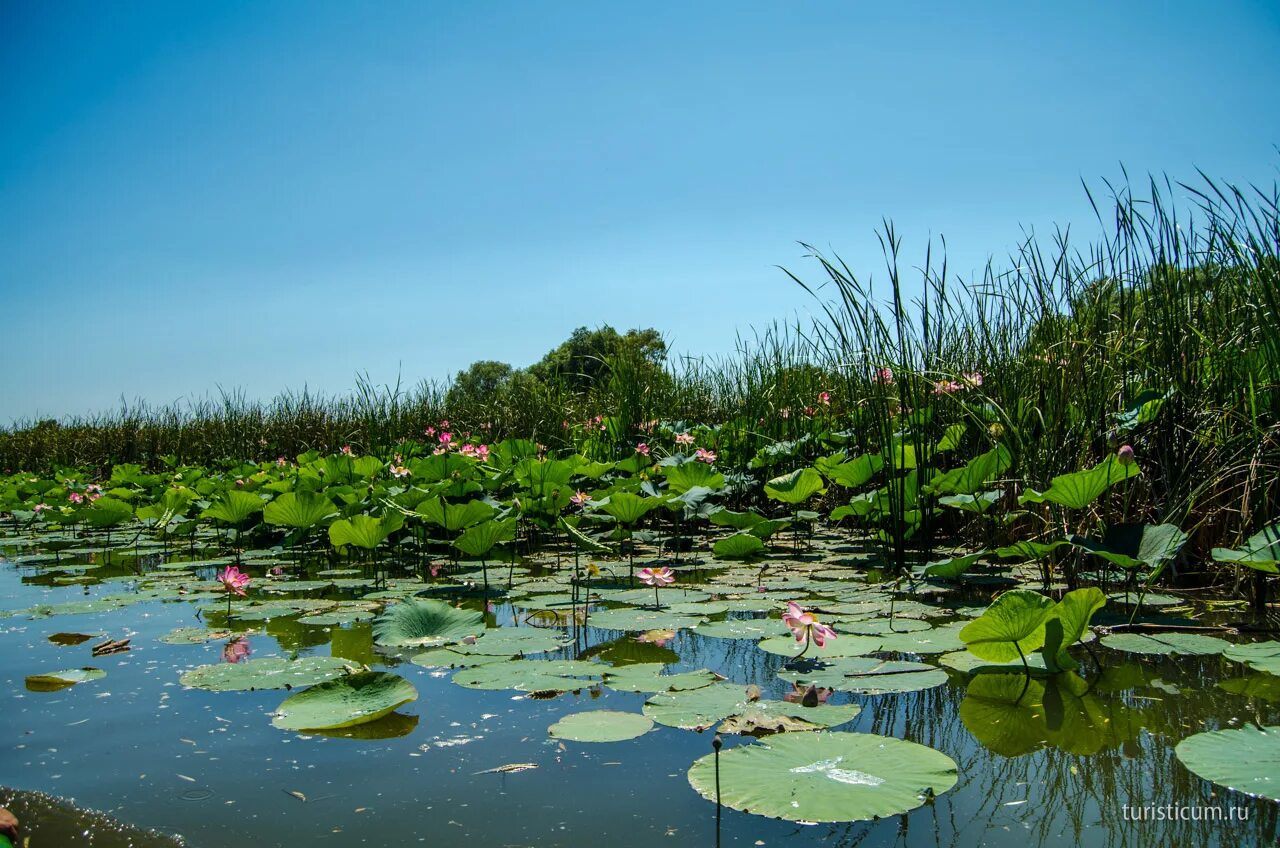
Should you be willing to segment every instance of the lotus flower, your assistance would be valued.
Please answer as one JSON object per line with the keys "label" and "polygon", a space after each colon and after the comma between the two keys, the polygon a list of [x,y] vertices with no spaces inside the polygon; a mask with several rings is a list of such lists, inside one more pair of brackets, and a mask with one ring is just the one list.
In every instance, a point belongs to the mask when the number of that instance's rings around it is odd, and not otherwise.
{"label": "lotus flower", "polygon": [[690,445],[694,444],[695,440],[694,436],[691,434],[686,432],[684,433],[680,433],[675,436],[675,443],[681,445]]}
{"label": "lotus flower", "polygon": [[246,595],[245,588],[251,583],[251,578],[236,567],[232,565],[217,574],[216,579],[223,584],[228,594],[233,593],[242,597]]}
{"label": "lotus flower", "polygon": [[276,465],[279,467],[284,467],[287,463],[287,459],[283,456],[279,456],[276,461]]}
{"label": "lotus flower", "polygon": [[788,602],[787,611],[782,617],[783,622],[791,631],[795,638],[797,643],[804,643],[805,647],[798,656],[802,656],[808,649],[810,643],[816,644],[819,648],[823,647],[828,640],[834,640],[837,635],[831,627],[820,623],[815,615],[794,602]]}
{"label": "lotus flower", "polygon": [[389,470],[391,475],[396,478],[401,479],[410,476],[410,472],[404,465],[395,465],[391,465]]}
{"label": "lotus flower", "polygon": [[438,441],[442,445],[449,445],[452,441],[452,433],[447,431],[439,433]]}
{"label": "lotus flower", "polygon": [[424,429],[424,435],[430,438],[435,436],[437,431],[435,427],[429,426]]}
{"label": "lotus flower", "polygon": [[224,646],[222,654],[222,661],[230,663],[237,663],[249,657],[251,653],[251,648],[247,639],[242,637],[234,637]]}
{"label": "lotus flower", "polygon": [[976,372],[970,372],[962,375],[963,381],[970,387],[979,387],[983,385],[983,374]]}
{"label": "lotus flower", "polygon": [[875,381],[881,385],[892,385],[894,381],[894,373],[890,367],[881,367],[875,371]]}
{"label": "lotus flower", "polygon": [[77,492],[72,492],[68,495],[68,499],[70,502],[78,505],[83,503],[85,499],[83,495]]}
{"label": "lotus flower", "polygon": [[353,451],[350,445],[344,445],[341,449],[341,454],[349,457],[353,455]]}
{"label": "lotus flower", "polygon": [[1135,461],[1135,456],[1134,451],[1131,445],[1126,444],[1120,447],[1117,452],[1118,461],[1123,465],[1132,465]]}
{"label": "lotus flower", "polygon": [[818,400],[821,405],[827,406],[831,406],[831,397],[830,393],[826,391],[821,391],[818,396]]}
{"label": "lotus flower", "polygon": [[586,493],[580,490],[575,492],[575,494],[571,496],[570,500],[575,506],[582,507],[590,500],[590,496]]}
{"label": "lotus flower", "polygon": [[717,454],[713,451],[699,448],[695,453],[695,459],[709,464],[716,462]]}
{"label": "lotus flower", "polygon": [[651,448],[648,444],[642,442],[635,447],[636,452],[646,457],[650,455]]}
{"label": "lotus flower", "polygon": [[85,493],[91,497],[103,495],[103,490],[100,484],[88,484],[85,488]]}
{"label": "lotus flower", "polygon": [[655,607],[660,609],[659,587],[675,583],[675,575],[669,567],[652,568],[646,567],[638,572],[639,579],[644,583],[653,587],[655,592]]}

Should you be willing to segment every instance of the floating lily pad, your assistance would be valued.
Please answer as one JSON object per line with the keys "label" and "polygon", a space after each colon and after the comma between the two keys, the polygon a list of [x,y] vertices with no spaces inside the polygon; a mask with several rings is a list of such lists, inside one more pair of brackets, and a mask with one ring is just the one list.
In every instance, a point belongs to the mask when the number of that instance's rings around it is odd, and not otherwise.
{"label": "floating lily pad", "polygon": [[348,727],[374,721],[387,715],[402,705],[416,700],[418,695],[412,684],[397,675],[384,672],[368,671],[349,675],[310,687],[285,699],[275,713],[272,723],[275,727],[286,730],[331,729]]}
{"label": "floating lily pad", "polygon": [[827,641],[821,648],[815,643],[809,644],[806,651],[804,642],[797,642],[793,636],[781,635],[768,638],[759,642],[758,647],[766,652],[787,657],[796,657],[803,654],[805,658],[835,658],[859,656],[875,652],[881,649],[882,640],[878,637],[871,637],[846,634],[841,634],[835,639]]}
{"label": "floating lily pad", "polygon": [[944,684],[949,680],[945,671],[923,663],[884,660],[868,657],[851,657],[831,661],[806,669],[780,671],[778,676],[795,684],[814,686],[871,695],[919,691]]}
{"label": "floating lily pad", "polygon": [[[1004,663],[998,663],[979,658],[967,650],[958,650],[941,655],[938,659],[942,665],[965,674],[1023,671],[1024,667],[1020,659]],[[1042,653],[1037,652],[1027,657],[1027,663],[1033,673],[1047,673]]]}
{"label": "floating lily pad", "polygon": [[752,814],[803,822],[833,822],[870,820],[899,814],[917,807],[954,786],[957,778],[956,764],[942,752],[911,742],[872,734],[823,732],[782,735],[761,743],[737,747],[720,755],[719,794],[717,788],[715,756],[709,754],[696,761],[687,774],[692,787],[707,799]]}
{"label": "floating lily pad", "polygon": [[565,642],[560,634],[531,628],[508,627],[487,630],[471,644],[465,642],[454,645],[452,651],[463,654],[481,654],[511,657],[523,654],[537,654],[564,648]]}
{"label": "floating lily pad", "polygon": [[164,643],[176,645],[183,644],[201,644],[211,641],[219,641],[232,635],[231,630],[221,629],[212,629],[205,627],[183,627],[171,631],[158,640]]}
{"label": "floating lily pad", "polygon": [[932,630],[932,625],[919,619],[905,618],[890,619],[885,618],[857,621],[841,621],[840,631],[862,635],[884,635],[913,633]]}
{"label": "floating lily pad", "polygon": [[342,658],[329,656],[312,656],[292,660],[276,657],[253,659],[235,663],[224,663],[200,666],[183,674],[180,679],[182,685],[214,691],[237,691],[288,688],[313,685],[347,673],[350,669],[350,663]]}
{"label": "floating lily pad", "polygon": [[47,692],[60,690],[77,684],[100,679],[106,677],[106,672],[96,668],[87,667],[79,669],[72,669],[26,676],[25,683],[27,690],[38,692]]}
{"label": "floating lily pad", "polygon": [[1247,725],[1240,728],[1198,733],[1185,739],[1176,746],[1175,752],[1180,761],[1190,770],[1206,780],[1252,796],[1280,800],[1280,726],[1259,727]]}
{"label": "floating lily pad", "polygon": [[52,634],[48,637],[48,641],[59,646],[75,646],[96,637],[90,634],[60,632]]}
{"label": "floating lily pad", "polygon": [[461,654],[449,648],[438,648],[414,655],[410,658],[410,662],[426,668],[469,668],[482,665],[507,661],[510,657],[505,655]]}
{"label": "floating lily pad", "polygon": [[706,619],[702,617],[676,613],[664,610],[629,608],[594,611],[589,617],[588,624],[593,627],[632,632],[657,629],[674,630],[694,627]]}
{"label": "floating lily pad", "polygon": [[1275,675],[1280,675],[1280,642],[1274,641],[1260,642],[1230,645],[1223,653],[1229,659],[1243,663],[1253,670]]}
{"label": "floating lily pad", "polygon": [[1221,654],[1232,647],[1231,643],[1215,637],[1192,633],[1169,632],[1152,635],[1136,633],[1121,633],[1109,635],[1101,639],[1101,643],[1108,648],[1134,653],[1158,655],[1204,655]]}
{"label": "floating lily pad", "polygon": [[720,678],[712,672],[703,670],[666,675],[661,674],[666,665],[662,663],[639,663],[630,665],[606,669],[603,684],[614,690],[623,691],[653,693],[698,689],[716,682]]}
{"label": "floating lily pad", "polygon": [[366,609],[339,609],[334,611],[302,617],[298,619],[298,623],[311,626],[338,626],[370,620],[376,618],[377,614],[375,611]]}
{"label": "floating lily pad", "polygon": [[599,682],[608,667],[603,664],[572,660],[558,661],[548,661],[516,659],[486,664],[458,671],[453,678],[454,683],[467,688],[490,690],[511,689],[528,692],[566,692],[594,685]]}
{"label": "floating lily pad", "polygon": [[[601,600],[634,605],[651,605],[654,600],[654,591],[651,587],[621,590],[603,590],[598,593]],[[683,588],[678,585],[661,588],[659,592],[664,609],[670,604],[706,601],[711,598],[711,593]]]}
{"label": "floating lily pad", "polygon": [[403,602],[390,607],[373,624],[374,640],[380,645],[395,647],[416,647],[441,646],[484,631],[484,616],[480,612],[456,608],[441,600],[426,599]]}
{"label": "floating lily pad", "polygon": [[644,705],[644,713],[658,723],[684,729],[703,730],[735,715],[746,718],[731,732],[743,732],[745,727],[783,729],[776,719],[789,716],[803,719],[807,726],[800,728],[792,724],[790,729],[813,729],[845,723],[858,715],[861,709],[858,705],[823,705],[809,708],[797,703],[756,699],[742,684],[719,683],[697,689],[678,692],[663,692],[651,696]]}
{"label": "floating lily pad", "polygon": [[558,739],[580,742],[612,742],[632,740],[652,730],[654,722],[644,715],[610,710],[596,710],[567,715],[548,728],[549,735]]}

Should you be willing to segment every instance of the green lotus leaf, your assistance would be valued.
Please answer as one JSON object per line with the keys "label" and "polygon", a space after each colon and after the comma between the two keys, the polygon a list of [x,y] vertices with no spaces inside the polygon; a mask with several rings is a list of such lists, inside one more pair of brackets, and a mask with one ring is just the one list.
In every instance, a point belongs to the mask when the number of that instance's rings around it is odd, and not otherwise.
{"label": "green lotus leaf", "polygon": [[1122,568],[1131,569],[1145,565],[1158,572],[1166,562],[1176,557],[1188,538],[1177,526],[1168,524],[1153,525],[1133,524],[1122,524],[1109,526],[1101,542],[1075,535],[1069,537],[1070,543]]}
{"label": "green lotus leaf", "polygon": [[1004,495],[1004,489],[996,489],[973,494],[946,495],[938,498],[938,502],[942,505],[968,512],[984,514]]}
{"label": "green lotus leaf", "polygon": [[837,453],[836,457],[822,458],[815,463],[815,467],[820,474],[832,483],[847,488],[858,488],[866,483],[883,468],[884,461],[881,455],[864,454],[854,459],[842,462],[833,461],[843,455]]}
{"label": "green lotus leaf", "polygon": [[495,629],[488,629],[472,643],[457,644],[452,647],[453,651],[464,655],[479,654],[512,657],[519,655],[537,654],[560,649],[567,643],[560,633],[524,627],[504,627]]}
{"label": "green lotus leaf", "polygon": [[946,579],[955,579],[959,577],[972,565],[988,554],[984,549],[973,553],[954,557],[949,559],[929,563],[924,570],[925,575],[939,577]]}
{"label": "green lotus leaf", "polygon": [[766,652],[792,658],[803,655],[807,658],[821,659],[860,656],[881,650],[882,640],[878,637],[859,636],[842,633],[836,638],[828,641],[821,648],[815,643],[810,643],[806,651],[804,642],[797,642],[793,636],[788,634],[773,636],[762,640],[757,644],[758,648]]}
{"label": "green lotus leaf", "polygon": [[588,621],[590,626],[600,628],[633,632],[658,629],[667,630],[676,630],[695,627],[705,620],[705,616],[683,614],[664,609],[619,608],[591,612]]}
{"label": "green lotus leaf", "polygon": [[1045,637],[1042,653],[1046,665],[1051,671],[1070,670],[1079,666],[1069,654],[1067,649],[1081,639],[1088,627],[1093,615],[1106,604],[1106,596],[1095,586],[1068,592],[1049,612],[1044,621]]}
{"label": "green lotus leaf", "polygon": [[487,520],[466,529],[453,544],[465,554],[478,558],[485,558],[497,544],[515,539],[516,518],[512,517],[502,520]]}
{"label": "green lotus leaf", "polygon": [[310,687],[285,699],[276,710],[271,723],[277,728],[296,731],[344,728],[376,721],[403,705],[416,700],[419,695],[413,685],[400,676],[385,672],[367,671],[348,675]]}
{"label": "green lotus leaf", "polygon": [[566,715],[547,729],[551,737],[563,740],[579,742],[614,742],[631,740],[642,736],[653,728],[653,721],[644,715],[610,710],[596,710]]}
{"label": "green lotus leaf", "polygon": [[264,520],[267,524],[274,526],[284,526],[302,529],[309,529],[338,514],[338,510],[330,500],[322,495],[306,491],[283,493],[263,508]]}
{"label": "green lotus leaf", "polygon": [[805,503],[811,496],[825,491],[823,478],[813,467],[806,467],[768,481],[764,487],[765,494],[770,498],[787,504],[798,505]]}
{"label": "green lotus leaf", "polygon": [[26,676],[25,685],[29,691],[44,692],[56,691],[82,683],[97,680],[105,677],[107,673],[100,669],[89,667],[77,669],[72,669]]}
{"label": "green lotus leaf", "polygon": [[1206,780],[1251,796],[1280,800],[1280,727],[1273,726],[1261,727],[1246,725],[1240,728],[1197,733],[1180,742],[1175,748],[1176,756],[1188,769]]}
{"label": "green lotus leaf", "polygon": [[179,681],[185,686],[213,691],[239,691],[287,688],[312,685],[348,673],[352,665],[342,658],[329,656],[310,656],[291,660],[278,657],[245,660],[237,663],[223,663],[200,666],[183,674]]}
{"label": "green lotus leaf", "polygon": [[1219,681],[1218,687],[1230,693],[1253,698],[1259,698],[1271,702],[1280,702],[1280,677],[1263,673],[1228,679]]}
{"label": "green lotus leaf", "polygon": [[780,678],[801,686],[814,686],[869,695],[888,694],[919,691],[945,684],[948,679],[945,671],[923,663],[885,660],[868,657],[850,657],[837,659],[809,669],[784,670],[777,673]]}
{"label": "green lotus leaf", "polygon": [[1000,595],[981,616],[964,627],[960,632],[960,638],[976,656],[990,661],[1003,662],[1026,655],[1041,648],[1045,638],[1045,620],[1054,603],[1051,599],[1029,590],[1013,590]]}
{"label": "green lotus leaf", "polygon": [[257,495],[250,492],[233,489],[224,492],[207,508],[201,513],[202,517],[215,519],[231,525],[239,525],[264,509],[264,501]]}
{"label": "green lotus leaf", "polygon": [[431,599],[406,601],[389,607],[373,624],[375,643],[391,647],[428,647],[449,644],[484,631],[484,616],[481,612],[457,608],[443,601]]}
{"label": "green lotus leaf", "polygon": [[457,532],[491,518],[495,512],[492,506],[481,500],[473,500],[458,504],[447,503],[443,498],[437,497],[420,502],[415,511],[426,519],[452,532]]}
{"label": "green lotus leaf", "polygon": [[[1019,659],[1003,663],[995,663],[979,658],[967,650],[958,650],[944,654],[938,658],[940,664],[966,675],[988,673],[1023,673],[1023,664]],[[1027,664],[1033,674],[1048,674],[1042,653],[1036,653],[1027,657]]]}
{"label": "green lotus leaf", "polygon": [[1128,633],[1114,633],[1100,639],[1103,645],[1113,649],[1134,653],[1158,655],[1187,655],[1191,656],[1221,654],[1232,647],[1230,642],[1203,634],[1170,632],[1154,634]]}
{"label": "green lotus leaf", "polygon": [[940,495],[973,495],[1012,466],[1012,455],[1007,447],[998,445],[991,450],[975,457],[965,465],[936,475],[924,488],[928,492]]}
{"label": "green lotus leaf", "polygon": [[725,486],[725,476],[714,471],[711,465],[697,460],[676,465],[662,466],[662,471],[667,480],[670,491],[676,494],[683,494],[696,487],[702,487],[714,492]]}
{"label": "green lotus leaf", "polygon": [[335,548],[351,545],[368,550],[374,550],[393,532],[403,526],[404,516],[398,512],[389,512],[379,517],[359,513],[348,518],[339,520],[330,525],[328,530],[330,542]]}
{"label": "green lotus leaf", "polygon": [[752,511],[738,512],[722,508],[709,515],[710,522],[715,525],[732,527],[738,530],[748,530],[755,525],[765,520],[764,517]]}
{"label": "green lotus leaf", "polygon": [[918,807],[955,785],[957,778],[956,763],[940,752],[915,743],[874,734],[823,732],[782,735],[720,753],[718,771],[714,753],[695,761],[688,774],[691,786],[707,799],[752,814],[801,822],[834,822],[871,820],[900,814]]}
{"label": "green lotus leaf", "polygon": [[1112,454],[1092,469],[1058,476],[1052,479],[1050,487],[1044,493],[1029,488],[1019,497],[1021,504],[1051,502],[1071,509],[1085,509],[1114,484],[1138,475],[1142,472],[1136,462],[1125,463]]}
{"label": "green lotus leaf", "polygon": [[713,684],[720,679],[716,674],[705,669],[667,675],[662,673],[667,664],[656,663],[639,663],[606,669],[603,681],[605,686],[618,691],[654,693],[696,689]]}
{"label": "green lotus leaf", "polygon": [[1233,644],[1224,650],[1224,656],[1231,660],[1243,663],[1253,670],[1274,675],[1280,675],[1280,641],[1264,641],[1244,644]]}
{"label": "green lotus leaf", "polygon": [[625,526],[632,526],[649,512],[662,504],[661,499],[642,497],[629,492],[615,492],[600,504],[600,509],[612,516]]}
{"label": "green lotus leaf", "polygon": [[458,671],[452,679],[455,684],[468,688],[487,690],[501,690],[510,689],[528,692],[566,692],[593,686],[599,682],[608,666],[598,663],[572,660],[554,661],[516,659],[486,664]]}
{"label": "green lotus leaf", "polygon": [[1280,522],[1269,526],[1248,539],[1240,549],[1213,548],[1212,557],[1218,561],[1235,563],[1268,573],[1280,573]]}
{"label": "green lotus leaf", "polygon": [[201,644],[211,641],[217,641],[228,638],[232,635],[232,631],[221,629],[212,629],[205,627],[181,627],[173,630],[161,637],[159,641],[168,644]]}
{"label": "green lotus leaf", "polygon": [[1047,730],[1044,706],[1045,684],[1019,673],[990,673],[976,675],[970,682],[958,712],[962,723],[983,746],[1004,757],[1018,757],[1040,749],[1046,745]]}
{"label": "green lotus leaf", "polygon": [[721,539],[714,544],[712,551],[714,557],[718,559],[739,560],[746,560],[759,555],[764,551],[765,546],[762,540],[749,532],[740,532]]}

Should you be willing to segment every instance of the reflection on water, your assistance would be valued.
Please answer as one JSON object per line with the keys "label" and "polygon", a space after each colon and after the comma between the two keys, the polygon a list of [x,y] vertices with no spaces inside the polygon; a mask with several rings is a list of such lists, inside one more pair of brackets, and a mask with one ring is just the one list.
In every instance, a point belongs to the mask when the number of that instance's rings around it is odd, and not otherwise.
{"label": "reflection on water", "polygon": [[[215,603],[157,589],[167,578],[143,585],[156,599],[123,608],[107,603],[76,615],[0,617],[0,709],[5,729],[1,759],[5,783],[71,797],[129,822],[183,834],[194,846],[293,845],[403,845],[463,841],[478,845],[573,846],[603,842],[614,848],[638,848],[674,840],[691,845],[716,845],[716,810],[690,788],[684,775],[692,761],[710,751],[711,736],[661,727],[635,741],[597,745],[552,741],[545,729],[567,713],[598,707],[638,712],[646,696],[591,687],[550,699],[462,688],[450,683],[448,670],[421,668],[375,649],[369,621],[325,626],[301,624],[298,614],[255,620],[228,619]],[[866,696],[823,690],[827,703],[859,703],[864,711],[842,730],[882,733],[938,748],[958,762],[956,788],[909,814],[875,822],[805,826],[723,810],[720,838],[723,845],[906,846],[1077,844],[1110,848],[1273,844],[1277,831],[1276,806],[1212,786],[1187,771],[1173,756],[1173,744],[1203,729],[1280,721],[1280,680],[1216,658],[1138,658],[1096,647],[1078,673],[1032,678],[1005,672],[968,675],[949,670],[947,684],[919,692]],[[176,628],[209,626],[242,634],[253,657],[328,654],[379,669],[393,667],[419,690],[419,700],[376,722],[329,733],[289,734],[270,727],[270,716],[286,691],[213,693],[179,686],[181,671],[229,659],[230,638],[182,645],[158,641]],[[491,623],[564,627],[573,644],[545,658],[599,658],[616,665],[661,662],[678,671],[711,668],[774,699],[805,696],[778,676],[786,658],[758,650],[752,640],[706,638],[686,630],[625,635],[582,623],[581,606],[524,611],[514,602],[473,597],[467,605],[487,612]],[[138,592],[132,580],[169,562],[161,551],[128,548],[104,554],[99,547],[88,553],[59,552],[57,568],[91,565],[92,585],[63,585],[46,562],[0,564],[0,609],[99,601],[111,592]],[[130,652],[95,659],[108,676],[53,692],[28,692],[21,683],[28,674],[89,665],[89,641],[70,634],[132,639]],[[1243,804],[1251,812],[1247,822],[1125,822],[1124,806]],[[358,597],[353,588],[306,593],[304,597]],[[532,770],[502,771],[509,764],[534,764]],[[727,747],[752,742],[726,736]],[[208,560],[211,551],[183,554]]]}

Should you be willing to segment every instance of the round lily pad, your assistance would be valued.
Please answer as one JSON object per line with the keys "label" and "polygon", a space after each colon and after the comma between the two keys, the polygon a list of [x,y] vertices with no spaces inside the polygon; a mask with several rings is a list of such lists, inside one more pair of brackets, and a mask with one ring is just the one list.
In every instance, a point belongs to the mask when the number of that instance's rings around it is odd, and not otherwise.
{"label": "round lily pad", "polygon": [[654,722],[644,715],[610,710],[596,710],[567,715],[548,728],[549,735],[558,739],[581,742],[613,742],[630,740],[643,735],[652,729]]}
{"label": "round lily pad", "polygon": [[454,645],[452,651],[463,654],[481,654],[511,657],[523,654],[537,654],[555,650],[564,646],[565,642],[560,634],[532,628],[507,627],[487,630],[470,644],[464,642]]}
{"label": "round lily pad", "polygon": [[[644,714],[661,724],[685,729],[704,730],[724,720],[735,718],[742,719],[732,726],[724,728],[725,732],[745,733],[790,730],[814,730],[844,723],[859,715],[861,708],[854,704],[807,707],[797,703],[758,699],[741,684],[718,683],[693,690],[657,693],[648,699],[643,708]],[[799,723],[787,719],[801,719]]]}
{"label": "round lily pad", "polygon": [[797,642],[792,635],[782,635],[770,637],[759,642],[758,647],[766,652],[793,658],[802,655],[807,658],[833,658],[859,656],[875,652],[881,649],[881,638],[846,634],[839,634],[838,638],[828,641],[821,648],[815,643],[809,644],[806,651],[804,642]]}
{"label": "round lily pad", "polygon": [[1280,675],[1280,642],[1274,641],[1265,641],[1252,643],[1230,645],[1224,652],[1224,656],[1229,659],[1246,664],[1250,669],[1275,675]]}
{"label": "round lily pad", "polygon": [[[958,650],[944,654],[938,658],[939,662],[947,667],[966,674],[972,674],[986,672],[1021,672],[1024,668],[1020,659],[1002,663],[981,659],[967,650]],[[1032,673],[1047,673],[1042,653],[1036,652],[1027,657],[1027,665],[1032,669]]]}
{"label": "round lily pad", "polygon": [[594,685],[599,681],[608,667],[601,664],[575,660],[549,661],[516,659],[486,664],[458,671],[453,678],[454,683],[467,688],[490,690],[511,689],[528,692],[566,692]]}
{"label": "round lily pad", "polygon": [[232,635],[231,631],[224,629],[212,629],[204,627],[182,627],[171,631],[158,640],[164,643],[176,645],[183,644],[198,644],[225,639]]}
{"label": "round lily pad", "polygon": [[350,662],[340,657],[324,656],[312,656],[293,660],[277,657],[253,659],[235,663],[224,663],[200,666],[183,674],[179,681],[186,686],[216,691],[237,691],[288,688],[312,685],[345,674],[350,668]]}
{"label": "round lily pad", "polygon": [[31,675],[25,678],[26,688],[31,691],[40,692],[56,691],[81,683],[100,679],[106,676],[106,672],[96,668],[87,667],[78,669],[71,669],[54,672]]}
{"label": "round lily pad", "polygon": [[1185,739],[1176,746],[1175,752],[1180,761],[1190,770],[1202,778],[1248,795],[1280,801],[1280,726],[1259,727],[1247,725],[1240,728],[1198,733]]}
{"label": "round lily pad", "polygon": [[591,613],[588,620],[589,626],[607,629],[630,631],[643,631],[656,629],[673,630],[693,627],[705,620],[703,617],[677,613],[662,609],[621,608],[604,610]]}
{"label": "round lily pad", "polygon": [[784,629],[779,619],[760,618],[758,619],[736,619],[700,624],[694,631],[697,635],[727,639],[758,639],[770,637],[780,634]]}
{"label": "round lily pad", "polygon": [[948,679],[946,671],[923,663],[884,660],[867,657],[849,657],[835,660],[806,669],[782,670],[777,676],[794,683],[870,695],[918,691],[945,684]]}
{"label": "round lily pad", "polygon": [[1220,654],[1233,647],[1230,642],[1214,637],[1191,633],[1168,632],[1150,635],[1138,633],[1121,633],[1109,635],[1101,639],[1101,643],[1108,648],[1135,653],[1158,655],[1207,655]]}
{"label": "round lily pad", "polygon": [[869,620],[853,621],[842,621],[839,629],[843,632],[864,635],[882,635],[914,633],[933,629],[929,623],[917,619],[907,618],[878,618]]}
{"label": "round lily pad", "polygon": [[956,764],[943,753],[919,744],[873,734],[824,732],[791,734],[770,738],[767,742],[737,747],[720,755],[720,790],[717,794],[715,755],[709,754],[696,761],[687,774],[690,783],[704,798],[747,813],[801,822],[832,822],[869,820],[903,813],[950,789],[957,781]]}
{"label": "round lily pad", "polygon": [[426,668],[468,668],[476,666],[507,661],[511,657],[504,655],[469,654],[461,654],[449,648],[437,648],[414,655],[410,658],[410,662]]}
{"label": "round lily pad", "polygon": [[706,669],[663,676],[664,663],[637,663],[630,665],[606,669],[603,684],[616,691],[646,692],[650,693],[676,691],[702,688],[715,682],[720,678]]}
{"label": "round lily pad", "polygon": [[374,721],[390,713],[400,706],[418,699],[417,691],[409,682],[397,675],[384,672],[368,671],[349,675],[310,687],[285,699],[278,708],[272,720],[274,727],[287,730],[330,729],[347,727]]}
{"label": "round lily pad", "polygon": [[298,624],[313,626],[337,626],[371,620],[377,616],[376,612],[366,609],[340,609],[332,611],[298,618]]}

